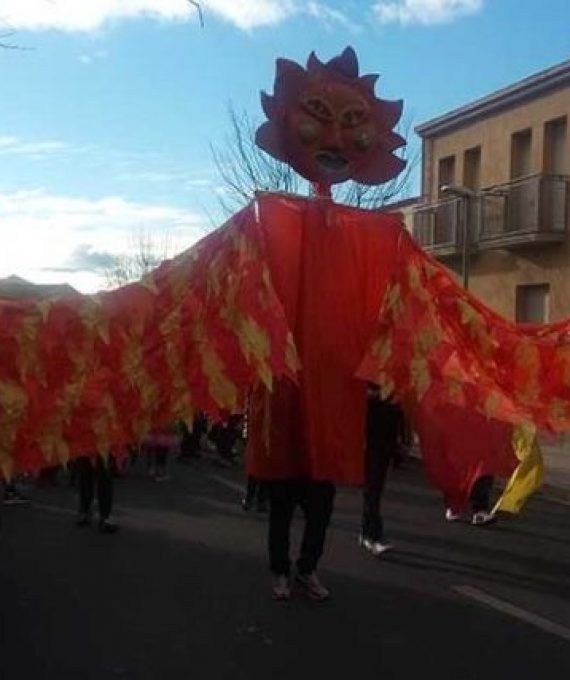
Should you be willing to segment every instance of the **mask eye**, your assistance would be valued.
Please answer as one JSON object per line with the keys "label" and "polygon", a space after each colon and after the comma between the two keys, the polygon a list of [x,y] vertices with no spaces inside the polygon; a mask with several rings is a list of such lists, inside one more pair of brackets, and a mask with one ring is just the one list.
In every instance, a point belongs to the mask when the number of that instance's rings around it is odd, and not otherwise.
{"label": "mask eye", "polygon": [[372,144],[372,139],[370,134],[367,131],[363,130],[357,133],[354,138],[354,144],[358,150],[363,152],[368,150]]}
{"label": "mask eye", "polygon": [[313,96],[305,98],[301,103],[305,110],[319,120],[326,122],[332,122],[335,117],[333,112],[329,104],[325,100],[320,97]]}
{"label": "mask eye", "polygon": [[317,126],[312,122],[307,120],[308,121],[304,121],[299,125],[298,132],[300,140],[305,144],[310,144],[316,140],[318,136]]}
{"label": "mask eye", "polygon": [[360,106],[350,106],[343,110],[340,115],[340,123],[343,128],[353,128],[359,126],[367,120],[367,113],[366,109]]}

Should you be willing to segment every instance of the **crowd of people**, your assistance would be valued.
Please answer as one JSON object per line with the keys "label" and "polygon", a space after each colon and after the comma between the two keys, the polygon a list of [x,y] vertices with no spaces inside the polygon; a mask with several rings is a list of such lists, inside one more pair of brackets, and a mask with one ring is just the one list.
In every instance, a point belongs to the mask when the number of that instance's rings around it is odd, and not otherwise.
{"label": "crowd of people", "polygon": [[[114,495],[114,479],[127,474],[129,469],[136,465],[143,465],[148,476],[159,483],[168,481],[172,462],[176,460],[182,463],[208,455],[215,465],[226,467],[236,465],[245,444],[242,418],[232,417],[227,423],[211,424],[200,414],[189,428],[186,423],[180,422],[150,433],[138,447],[131,447],[122,456],[81,456],[71,461],[65,468],[49,467],[42,470],[34,482],[40,486],[70,485],[77,489],[78,509],[76,523],[78,527],[92,526],[97,515],[97,528],[102,533],[116,533],[118,525],[112,518]],[[3,482],[0,486],[2,506],[30,505],[30,498],[25,492],[24,479],[16,479],[9,482]]]}
{"label": "crowd of people", "polygon": [[[133,447],[117,461],[115,457],[81,457],[71,462],[65,471],[49,468],[41,471],[37,484],[58,484],[62,473],[66,483],[77,488],[78,508],[76,523],[78,527],[96,526],[101,534],[115,534],[119,527],[113,519],[114,479],[142,461],[148,475],[158,483],[168,481],[173,460],[183,463],[209,455],[214,464],[229,468],[241,462],[246,448],[247,419],[233,415],[227,422],[211,423],[200,413],[190,426],[181,422],[150,433],[139,447]],[[262,480],[248,475],[241,506],[245,512],[269,513],[268,542],[269,566],[273,575],[272,594],[275,600],[288,600],[291,596],[290,530],[296,506],[300,506],[306,520],[295,572],[295,582],[312,599],[318,601],[328,599],[330,592],[316,576],[317,565],[323,553],[336,490],[332,482],[307,479],[284,479]],[[386,537],[381,504],[390,468],[400,466],[409,454],[414,438],[399,406],[388,399],[382,398],[377,387],[370,384],[367,394],[366,443],[364,455],[365,465],[365,481],[362,491],[362,510],[358,545],[376,558],[392,547]],[[489,507],[494,478],[484,476],[475,484],[471,497],[471,510],[467,520],[477,526],[490,524],[497,519]],[[3,505],[24,505],[30,502],[16,482],[3,482]],[[445,520],[455,522],[466,518],[446,507]]]}

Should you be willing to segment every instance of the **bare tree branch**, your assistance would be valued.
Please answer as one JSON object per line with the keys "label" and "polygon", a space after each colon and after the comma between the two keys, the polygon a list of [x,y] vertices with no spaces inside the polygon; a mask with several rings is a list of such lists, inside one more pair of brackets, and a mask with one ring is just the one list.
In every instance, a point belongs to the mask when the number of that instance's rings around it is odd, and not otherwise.
{"label": "bare tree branch", "polygon": [[[212,145],[211,149],[214,162],[225,191],[219,199],[222,208],[227,214],[231,214],[253,200],[257,191],[274,191],[309,195],[311,185],[302,178],[289,166],[273,158],[260,149],[255,143],[255,132],[258,126],[246,112],[238,113],[230,103],[229,110],[230,129],[221,146]],[[409,147],[405,147],[399,155],[407,161],[406,169],[397,177],[382,185],[374,186],[363,185],[356,182],[349,182],[334,189],[334,195],[337,202],[364,208],[375,209],[410,195],[412,175],[419,161],[419,152],[415,151],[410,155]],[[404,138],[408,138],[413,127],[411,120],[404,122],[399,128],[399,132]]]}
{"label": "bare tree branch", "polygon": [[204,18],[201,6],[199,3],[194,0],[187,0],[189,4],[193,6],[197,11],[198,12],[199,20],[201,28],[204,28]]}
{"label": "bare tree branch", "polygon": [[148,231],[140,230],[132,235],[129,252],[117,257],[115,264],[105,272],[106,288],[113,288],[142,279],[165,260],[173,256],[175,250],[170,234],[166,233],[159,240]]}
{"label": "bare tree branch", "polygon": [[[418,149],[412,150],[408,145],[401,150],[400,157],[407,162],[405,169],[396,177],[381,185],[365,185],[354,182],[350,182],[344,185],[340,185],[335,191],[335,199],[342,203],[368,209],[375,209],[409,196],[411,189],[411,183],[412,175],[420,160]],[[406,119],[398,126],[398,133],[405,139],[409,139],[413,128],[412,119]]]}
{"label": "bare tree branch", "polygon": [[33,50],[34,48],[26,46],[22,46],[11,42],[6,42],[6,38],[7,39],[11,38],[14,34],[13,30],[4,33],[0,33],[0,49],[16,50],[20,50],[25,51]]}
{"label": "bare tree branch", "polygon": [[230,105],[229,112],[230,130],[221,147],[212,145],[211,149],[215,164],[225,190],[225,194],[219,197],[221,206],[226,213],[230,214],[255,198],[256,191],[282,191],[296,194],[307,184],[289,166],[274,159],[261,150],[255,143],[255,131],[257,126],[245,111],[240,114]]}

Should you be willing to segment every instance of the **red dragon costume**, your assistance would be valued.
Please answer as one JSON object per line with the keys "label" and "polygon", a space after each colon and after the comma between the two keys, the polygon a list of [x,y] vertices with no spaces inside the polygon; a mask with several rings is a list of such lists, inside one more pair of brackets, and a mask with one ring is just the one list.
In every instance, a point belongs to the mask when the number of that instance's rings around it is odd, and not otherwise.
{"label": "red dragon costume", "polygon": [[151,430],[177,419],[191,420],[197,410],[222,418],[240,411],[253,393],[248,466],[253,475],[275,479],[299,476],[350,484],[362,482],[365,381],[374,381],[403,405],[420,437],[426,470],[433,481],[457,507],[467,499],[473,480],[484,473],[510,475],[519,489],[503,506],[515,511],[540,478],[539,454],[531,447],[535,430],[560,431],[570,426],[570,321],[538,327],[519,327],[501,318],[460,287],[451,274],[416,245],[396,215],[338,205],[330,197],[332,185],[351,179],[367,184],[379,184],[397,175],[405,164],[393,152],[405,143],[393,130],[401,114],[401,104],[376,98],[374,75],[360,76],[356,54],[350,48],[326,64],[311,56],[306,67],[279,59],[273,96],[261,95],[267,120],[257,132],[257,144],[315,184],[312,199],[266,193],[188,251],[162,265],[141,281],[110,292],[41,302],[0,302],[0,463],[5,474],[44,467],[78,455],[103,453],[140,440]]}

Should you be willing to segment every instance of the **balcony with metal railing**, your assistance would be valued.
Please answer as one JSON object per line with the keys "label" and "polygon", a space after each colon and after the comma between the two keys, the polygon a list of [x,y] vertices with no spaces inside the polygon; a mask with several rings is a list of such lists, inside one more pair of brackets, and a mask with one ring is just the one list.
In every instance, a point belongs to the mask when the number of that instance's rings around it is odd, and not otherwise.
{"label": "balcony with metal railing", "polygon": [[466,213],[464,209],[464,199],[456,198],[422,206],[415,210],[413,232],[418,243],[435,255],[443,258],[457,256],[461,251],[464,231],[463,224],[466,215],[470,238],[471,249],[518,248],[535,244],[557,243],[565,240],[567,232],[570,178],[563,176],[538,174],[484,189],[474,198],[469,199]]}
{"label": "balcony with metal railing", "polygon": [[538,243],[553,243],[565,241],[568,219],[569,178],[564,176],[546,175],[539,174],[515,180],[483,191],[480,198],[481,206],[479,229],[479,248],[512,248],[526,246]]}
{"label": "balcony with metal railing", "polygon": [[455,255],[459,252],[461,235],[460,231],[462,202],[458,197],[453,199],[431,204],[417,208],[414,212],[413,235],[417,242],[427,250],[440,257],[446,257]]}

